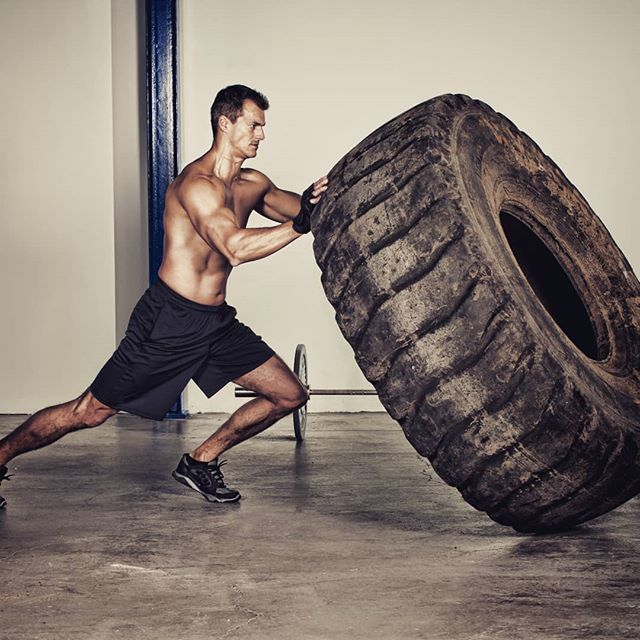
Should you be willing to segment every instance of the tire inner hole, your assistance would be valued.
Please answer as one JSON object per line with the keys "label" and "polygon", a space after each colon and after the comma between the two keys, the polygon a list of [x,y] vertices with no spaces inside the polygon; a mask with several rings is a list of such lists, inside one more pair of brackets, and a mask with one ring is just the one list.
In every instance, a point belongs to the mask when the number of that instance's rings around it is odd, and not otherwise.
{"label": "tire inner hole", "polygon": [[577,348],[590,358],[597,361],[605,356],[599,352],[597,336],[589,314],[581,297],[562,266],[540,238],[526,225],[517,218],[503,210],[500,214],[501,224],[512,252],[534,292],[556,323]]}

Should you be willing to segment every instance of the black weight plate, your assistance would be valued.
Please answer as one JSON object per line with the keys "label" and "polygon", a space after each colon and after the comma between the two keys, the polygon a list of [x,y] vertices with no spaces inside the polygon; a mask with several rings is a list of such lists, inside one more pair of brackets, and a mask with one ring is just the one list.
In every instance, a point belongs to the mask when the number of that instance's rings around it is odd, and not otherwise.
{"label": "black weight plate", "polygon": [[[295,351],[294,361],[294,365],[293,369],[295,374],[303,385],[308,389],[308,381],[307,358],[306,349],[304,344],[298,344]],[[295,437],[298,442],[303,442],[306,430],[307,416],[307,408],[306,404],[293,413],[293,420]]]}

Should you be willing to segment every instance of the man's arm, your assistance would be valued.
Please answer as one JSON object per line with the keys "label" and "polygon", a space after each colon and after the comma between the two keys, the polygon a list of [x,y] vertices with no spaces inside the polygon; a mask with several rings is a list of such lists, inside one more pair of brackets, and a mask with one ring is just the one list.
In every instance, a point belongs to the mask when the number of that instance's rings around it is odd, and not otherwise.
{"label": "man's arm", "polygon": [[[263,176],[268,184],[264,197],[256,208],[258,212],[268,218],[278,222],[282,222],[296,218],[301,209],[301,196],[293,192],[278,188],[265,176]],[[328,182],[328,178],[324,176],[313,183],[312,198],[309,202],[314,205],[319,201],[322,193],[327,190]]]}
{"label": "man's arm", "polygon": [[238,226],[234,213],[225,204],[225,193],[223,184],[217,185],[203,178],[195,178],[179,195],[180,200],[197,232],[208,245],[222,253],[232,266],[269,256],[301,236],[293,228],[293,223],[289,220],[273,227],[244,229]]}

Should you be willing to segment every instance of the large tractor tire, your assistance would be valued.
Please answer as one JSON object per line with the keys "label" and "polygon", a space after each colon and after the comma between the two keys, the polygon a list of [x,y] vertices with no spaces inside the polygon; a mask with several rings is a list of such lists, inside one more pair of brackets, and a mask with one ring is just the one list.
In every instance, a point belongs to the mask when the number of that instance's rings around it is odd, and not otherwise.
{"label": "large tractor tire", "polygon": [[313,217],[314,250],[326,295],[335,308],[339,327],[353,348],[359,366],[377,390],[383,404],[419,453],[429,458],[436,472],[471,504],[497,521],[523,532],[545,532],[565,529],[608,512],[640,492],[640,284],[612,238],[576,188],[530,138],[485,104],[462,95],[445,95],[416,106],[375,131],[345,156],[330,172],[330,186]]}

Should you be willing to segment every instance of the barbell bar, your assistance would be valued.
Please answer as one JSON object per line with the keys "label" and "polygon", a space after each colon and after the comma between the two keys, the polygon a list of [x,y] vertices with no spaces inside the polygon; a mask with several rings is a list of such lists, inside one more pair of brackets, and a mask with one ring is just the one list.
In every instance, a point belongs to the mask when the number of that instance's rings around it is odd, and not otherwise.
{"label": "barbell bar", "polygon": [[[304,344],[298,344],[295,351],[293,367],[293,371],[300,381],[308,390],[310,396],[316,395],[325,396],[358,396],[377,395],[376,389],[317,389],[309,388],[308,381],[308,377],[307,352]],[[307,404],[293,412],[293,421],[295,438],[298,442],[302,442],[305,436],[307,419]],[[234,394],[236,398],[247,397],[257,397],[261,395],[254,391],[241,387],[235,387]]]}

